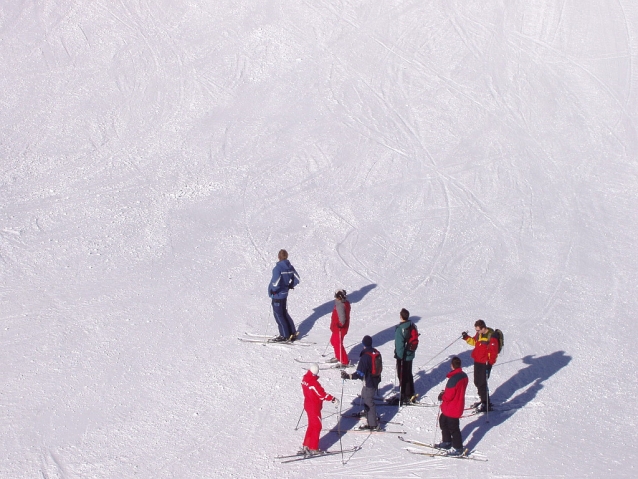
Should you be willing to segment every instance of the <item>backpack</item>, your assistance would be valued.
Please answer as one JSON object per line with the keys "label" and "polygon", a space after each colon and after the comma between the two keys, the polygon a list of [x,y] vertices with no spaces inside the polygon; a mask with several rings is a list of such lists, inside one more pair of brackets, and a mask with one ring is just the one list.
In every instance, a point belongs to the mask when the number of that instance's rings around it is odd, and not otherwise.
{"label": "backpack", "polygon": [[413,352],[417,350],[419,343],[419,337],[420,333],[412,321],[409,326],[405,329],[404,334],[404,340],[405,350]]}
{"label": "backpack", "polygon": [[371,377],[375,379],[381,379],[381,373],[383,368],[382,361],[382,357],[379,351],[375,349],[371,352],[366,352],[365,354],[369,355],[371,359]]}
{"label": "backpack", "polygon": [[491,336],[492,338],[496,338],[498,341],[498,353],[500,354],[504,346],[504,337],[502,331],[499,329],[495,329]]}

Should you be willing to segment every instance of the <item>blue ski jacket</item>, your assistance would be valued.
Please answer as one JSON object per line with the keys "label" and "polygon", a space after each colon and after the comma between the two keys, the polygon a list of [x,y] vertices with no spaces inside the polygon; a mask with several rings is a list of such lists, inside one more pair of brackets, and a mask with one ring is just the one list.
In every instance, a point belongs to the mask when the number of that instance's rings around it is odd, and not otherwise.
{"label": "blue ski jacket", "polygon": [[294,267],[292,265],[289,260],[285,259],[278,262],[273,269],[272,273],[272,277],[268,286],[268,296],[274,299],[282,299],[287,298],[289,290],[293,288],[300,283],[300,278]]}

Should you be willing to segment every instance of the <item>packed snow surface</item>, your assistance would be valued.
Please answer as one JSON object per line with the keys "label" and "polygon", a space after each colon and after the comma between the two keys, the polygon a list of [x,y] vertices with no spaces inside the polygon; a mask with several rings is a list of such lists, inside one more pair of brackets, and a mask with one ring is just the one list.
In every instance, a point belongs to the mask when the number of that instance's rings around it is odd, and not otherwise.
{"label": "packed snow surface", "polygon": [[[638,3],[628,0],[303,0],[94,0],[11,0],[0,4],[0,277],[0,478],[147,478],[637,478],[638,152]],[[395,394],[393,339],[401,308],[408,308],[422,335],[414,366],[417,391],[425,403],[435,403],[453,355],[459,355],[472,378],[471,348],[458,338],[480,318],[505,333],[505,347],[489,379],[493,401],[522,407],[461,420],[465,444],[488,459],[487,463],[410,455],[395,434],[354,434],[355,419],[338,419],[334,405],[325,404],[321,448],[363,447],[357,452],[286,464],[274,457],[297,452],[305,432],[300,381],[308,362],[330,354],[328,326],[335,288],[346,288],[352,302],[352,325],[344,343],[356,363],[364,334],[370,335],[386,360],[380,396]],[[302,281],[289,298],[289,311],[310,346],[264,345],[239,342],[244,333],[277,334],[266,288],[280,248],[287,249]],[[405,431],[404,437],[429,443],[439,439],[436,408],[379,409],[389,429]],[[358,411],[360,383],[341,380],[337,370],[327,369],[319,378],[326,390],[343,400],[341,412]],[[477,400],[471,379],[466,402]]]}

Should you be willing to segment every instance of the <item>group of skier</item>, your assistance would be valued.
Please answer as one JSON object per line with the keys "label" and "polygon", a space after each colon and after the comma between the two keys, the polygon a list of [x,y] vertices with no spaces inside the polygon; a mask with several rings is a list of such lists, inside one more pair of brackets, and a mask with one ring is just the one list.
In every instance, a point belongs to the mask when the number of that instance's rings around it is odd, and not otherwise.
{"label": "group of skier", "polygon": [[[373,346],[372,336],[366,335],[362,341],[363,347],[355,372],[349,373],[342,369],[350,365],[348,355],[342,342],[349,329],[351,306],[344,288],[335,292],[330,325],[331,335],[330,342],[334,351],[334,358],[328,362],[337,363],[343,380],[363,380],[361,395],[364,406],[364,416],[368,422],[360,429],[377,430],[379,425],[374,398],[381,380],[382,362],[381,354]],[[433,446],[446,451],[448,455],[462,455],[464,450],[459,421],[465,410],[465,394],[469,377],[463,372],[461,359],[455,356],[451,360],[445,388],[438,396],[440,404],[439,424],[443,440]],[[473,349],[472,356],[474,363],[474,382],[481,400],[473,405],[477,412],[486,412],[492,409],[488,395],[487,380],[500,350],[499,337],[500,331],[488,328],[483,320],[477,320],[474,325],[476,334],[472,337],[465,331],[461,336]],[[409,404],[416,401],[412,365],[418,343],[419,333],[411,320],[409,311],[404,308],[399,312],[399,323],[395,329],[395,341],[394,356],[396,360],[396,373],[399,380],[399,394],[388,402],[399,405]],[[281,249],[267,290],[272,300],[273,313],[279,329],[279,335],[273,341],[296,341],[298,334],[295,325],[287,310],[288,292],[298,284],[301,279],[288,259],[288,253]],[[309,419],[301,453],[307,455],[320,454],[319,439],[322,426],[321,413],[323,402],[328,401],[338,404],[338,399],[327,393],[318,381],[319,366],[315,363],[306,371],[301,383],[304,396],[304,409]]]}

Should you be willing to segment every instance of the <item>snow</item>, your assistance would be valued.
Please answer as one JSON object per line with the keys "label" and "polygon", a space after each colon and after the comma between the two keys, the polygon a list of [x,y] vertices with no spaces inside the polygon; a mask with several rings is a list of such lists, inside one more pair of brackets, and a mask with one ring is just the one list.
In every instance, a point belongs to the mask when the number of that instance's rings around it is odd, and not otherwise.
{"label": "snow", "polygon": [[[0,478],[102,478],[495,477],[626,478],[638,476],[635,354],[638,272],[638,8],[634,1],[405,0],[121,1],[17,0],[0,5],[1,107],[0,166],[0,422]],[[363,446],[357,453],[282,465],[274,456],[296,452],[304,437],[300,381],[305,369],[293,358],[320,359],[326,348],[333,291],[345,287],[353,303],[352,326],[344,342],[356,362],[362,336],[369,334],[386,359],[381,394],[392,393],[393,332],[401,308],[409,308],[423,336],[414,364],[417,393],[433,403],[444,382],[450,356],[460,354],[471,377],[470,348],[457,338],[479,318],[504,331],[506,345],[489,381],[494,400],[523,403],[520,409],[462,420],[465,442],[490,460],[484,463],[409,455],[393,434],[323,434],[321,448]],[[290,294],[289,311],[312,347],[264,346],[237,341],[244,332],[276,334],[266,288],[279,248],[286,248],[303,282]],[[439,438],[436,408],[383,409],[384,418],[403,423],[406,438],[429,442]],[[327,391],[344,399],[344,411],[357,409],[358,382],[342,382],[337,370],[325,370],[320,379]],[[333,405],[324,406],[324,433],[338,425]],[[467,401],[475,401],[476,390],[470,383]],[[354,428],[354,420],[342,420],[341,428]]]}

